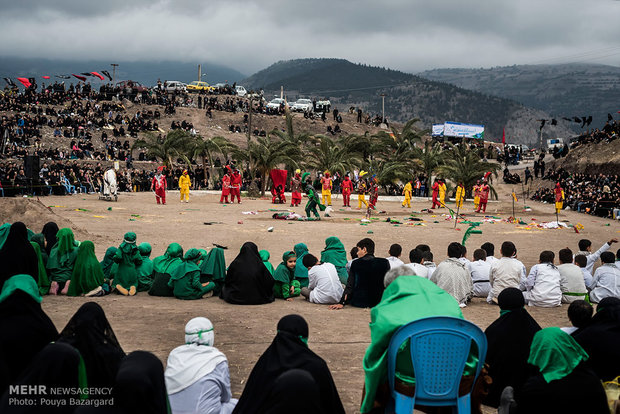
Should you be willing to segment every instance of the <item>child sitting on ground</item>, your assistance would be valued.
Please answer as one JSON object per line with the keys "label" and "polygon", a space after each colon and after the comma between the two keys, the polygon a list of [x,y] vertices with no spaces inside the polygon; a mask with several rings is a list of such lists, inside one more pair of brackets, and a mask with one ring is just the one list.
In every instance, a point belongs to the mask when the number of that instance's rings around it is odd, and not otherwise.
{"label": "child sitting on ground", "polygon": [[583,328],[588,325],[592,318],[593,312],[593,306],[584,300],[576,300],[572,302],[568,308],[567,314],[570,321],[573,326],[571,327],[566,327],[560,328],[568,334],[571,334],[577,330]]}
{"label": "child sitting on ground", "polygon": [[540,255],[538,264],[532,267],[528,276],[522,283],[520,287],[525,291],[523,294],[525,299],[529,306],[550,307],[561,306],[563,281],[557,267],[553,265],[555,254],[551,251],[544,251]]}

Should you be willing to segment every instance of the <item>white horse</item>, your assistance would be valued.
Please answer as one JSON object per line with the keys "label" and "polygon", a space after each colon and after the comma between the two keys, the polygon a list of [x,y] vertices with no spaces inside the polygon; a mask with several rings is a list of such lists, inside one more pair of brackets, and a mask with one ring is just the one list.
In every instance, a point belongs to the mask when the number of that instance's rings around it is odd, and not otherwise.
{"label": "white horse", "polygon": [[117,185],[116,174],[114,169],[108,169],[104,174],[103,195],[111,197],[117,196]]}

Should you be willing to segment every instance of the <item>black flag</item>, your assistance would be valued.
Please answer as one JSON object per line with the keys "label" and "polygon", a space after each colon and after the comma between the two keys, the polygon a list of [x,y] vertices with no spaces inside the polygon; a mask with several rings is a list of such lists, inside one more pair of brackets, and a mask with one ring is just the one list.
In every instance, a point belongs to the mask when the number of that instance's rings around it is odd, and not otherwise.
{"label": "black flag", "polygon": [[56,75],[57,78],[64,79],[71,79],[71,77],[66,75]]}
{"label": "black flag", "polygon": [[102,70],[101,73],[107,77],[110,81],[112,81],[112,77],[108,71],[106,70]]}
{"label": "black flag", "polygon": [[573,119],[566,117],[562,117],[562,119],[570,122],[573,122]]}
{"label": "black flag", "polygon": [[581,123],[582,122],[581,118],[580,118],[576,116],[574,116],[573,119],[573,121],[577,123]]}
{"label": "black flag", "polygon": [[551,125],[553,125],[553,126],[557,125],[557,121],[556,119],[552,119],[551,121]]}
{"label": "black flag", "polygon": [[612,117],[611,113],[608,113],[608,121],[612,121],[613,119],[613,115]]}
{"label": "black flag", "polygon": [[540,130],[542,130],[545,125],[547,121],[546,119],[541,119],[543,120],[539,120],[541,121]]}
{"label": "black flag", "polygon": [[90,77],[94,76],[93,74],[89,73],[82,73],[80,74],[86,76]]}
{"label": "black flag", "polygon": [[585,125],[587,121],[587,119],[585,116],[581,118],[581,122],[582,122],[581,128],[583,128]]}
{"label": "black flag", "polygon": [[12,79],[6,77],[4,78],[3,78],[8,85],[11,86],[15,86],[15,84],[12,80]]}
{"label": "black flag", "polygon": [[586,126],[589,126],[592,122],[593,119],[591,115],[587,118],[586,122]]}

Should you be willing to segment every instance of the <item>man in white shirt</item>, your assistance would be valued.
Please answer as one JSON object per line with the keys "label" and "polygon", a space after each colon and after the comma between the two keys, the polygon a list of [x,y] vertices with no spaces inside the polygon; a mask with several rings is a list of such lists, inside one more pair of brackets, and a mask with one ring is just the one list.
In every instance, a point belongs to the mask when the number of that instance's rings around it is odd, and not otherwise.
{"label": "man in white shirt", "polygon": [[587,265],[586,267],[589,273],[593,274],[593,267],[596,262],[600,257],[602,253],[606,252],[610,248],[612,244],[618,242],[618,238],[613,238],[602,246],[601,248],[594,253],[591,252],[592,246],[592,242],[587,239],[582,239],[578,242],[579,250],[575,255],[585,255],[587,259]]}
{"label": "man in white shirt", "polygon": [[409,252],[410,263],[404,265],[409,268],[411,272],[416,275],[421,277],[428,278],[428,268],[422,264],[423,260],[423,253],[416,249],[414,249]]}
{"label": "man in white shirt", "polygon": [[559,250],[559,260],[560,264],[558,267],[564,288],[562,291],[562,303],[571,303],[577,300],[581,300],[586,299],[587,291],[582,270],[577,265],[573,264],[573,255],[571,250],[567,248]]}
{"label": "man in white shirt", "polygon": [[520,286],[525,291],[523,294],[525,300],[529,306],[548,307],[556,307],[561,305],[562,299],[562,292],[565,288],[562,284],[562,278],[557,268],[553,265],[555,254],[551,251],[544,251],[540,253],[539,264],[533,266],[527,278]]}
{"label": "man in white shirt", "polygon": [[402,249],[401,245],[397,244],[393,244],[390,246],[389,253],[389,257],[386,258],[390,264],[390,269],[393,269],[400,266],[404,265],[404,263],[400,258],[400,257],[402,253]]}
{"label": "man in white shirt", "polygon": [[500,250],[503,257],[491,266],[489,278],[491,285],[491,290],[487,299],[487,303],[497,303],[497,298],[500,292],[508,287],[519,288],[521,282],[525,280],[526,274],[525,265],[516,258],[517,252],[515,245],[509,241],[505,241],[502,245]]}
{"label": "man in white shirt", "polygon": [[602,267],[601,265],[594,274],[591,289],[590,296],[591,302],[598,303],[603,299],[609,297],[615,297],[620,299],[620,269],[617,268],[615,264],[615,255],[611,252],[605,252],[601,254]]}
{"label": "man in white shirt", "polygon": [[591,289],[593,278],[592,274],[586,269],[587,263],[587,256],[580,254],[574,257],[574,262],[580,269],[582,273],[585,285],[589,292],[590,288]]}
{"label": "man in white shirt", "polygon": [[462,251],[461,256],[459,259],[459,260],[466,268],[470,261],[467,257],[467,248],[463,245],[461,243]]}
{"label": "man in white shirt", "polygon": [[473,292],[473,284],[470,276],[464,265],[458,260],[462,255],[462,246],[459,242],[454,242],[449,245],[447,250],[448,258],[439,264],[434,272],[430,280],[443,289],[456,299],[461,307],[465,307],[472,296]]}
{"label": "man in white shirt", "polygon": [[499,259],[495,258],[494,256],[494,252],[495,248],[493,244],[489,242],[485,242],[480,248],[486,251],[486,262],[487,262],[491,265],[492,265],[498,261]]}
{"label": "man in white shirt", "polygon": [[308,268],[308,273],[309,283],[308,287],[302,288],[301,293],[307,300],[313,303],[324,304],[335,304],[339,302],[343,293],[343,287],[338,277],[337,271],[334,265],[330,263],[325,263],[319,264],[317,258],[311,254],[306,254],[302,260],[304,266]]}
{"label": "man in white shirt", "polygon": [[486,260],[486,252],[482,249],[478,249],[474,251],[474,261],[468,263],[466,267],[471,276],[473,284],[473,293],[475,297],[481,297],[486,298],[491,290],[491,286],[489,281],[489,277],[491,265]]}
{"label": "man in white shirt", "polygon": [[430,250],[428,251],[424,251],[422,252],[423,260],[423,264],[427,269],[428,273],[426,278],[430,279],[437,266],[434,262],[433,260],[434,258],[433,254]]}

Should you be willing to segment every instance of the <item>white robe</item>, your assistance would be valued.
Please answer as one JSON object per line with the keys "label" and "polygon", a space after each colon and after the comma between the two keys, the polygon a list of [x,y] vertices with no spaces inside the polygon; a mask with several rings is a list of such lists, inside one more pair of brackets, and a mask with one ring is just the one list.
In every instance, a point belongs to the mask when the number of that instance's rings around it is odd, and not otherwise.
{"label": "white robe", "polygon": [[488,262],[481,260],[470,262],[465,266],[469,272],[472,279],[473,285],[473,293],[475,297],[480,297],[487,298],[491,288],[489,277],[491,266]]}
{"label": "white robe", "polygon": [[[562,278],[564,288],[562,291],[563,294],[562,299],[562,303],[571,303],[577,300],[584,300],[587,293],[587,291],[582,271],[579,267],[571,263],[558,265],[558,269]],[[583,294],[581,295],[574,295],[576,294]]]}
{"label": "white robe", "polygon": [[609,264],[604,264],[597,269],[594,275],[591,288],[590,297],[593,302],[598,303],[603,299],[607,297],[615,297],[620,299],[620,271],[613,262]]}
{"label": "white robe", "polygon": [[335,266],[330,263],[324,263],[319,265],[314,266],[308,270],[309,286],[310,292],[308,300],[313,303],[324,304],[334,304],[339,303],[343,293],[343,286],[339,279]]}
{"label": "white robe", "polygon": [[553,307],[560,306],[562,301],[562,293],[563,289],[562,280],[560,273],[556,267],[550,263],[542,263],[533,266],[526,280],[523,284],[526,290],[523,294],[525,299],[529,306],[548,307]]}
{"label": "white robe", "polygon": [[428,272],[429,272],[428,268],[421,264],[417,263],[409,263],[404,265],[409,268],[414,274],[421,277],[428,278]]}
{"label": "white robe", "polygon": [[503,257],[491,265],[490,276],[491,290],[487,298],[487,302],[497,301],[498,294],[505,289],[510,287],[519,288],[520,283],[525,280],[525,266],[518,260],[514,258]]}
{"label": "white robe", "polygon": [[403,265],[404,263],[402,260],[397,257],[391,256],[390,256],[386,258],[390,264],[390,270]]}
{"label": "white robe", "polygon": [[448,258],[439,264],[433,274],[430,280],[436,284],[439,287],[447,292],[455,298],[459,304],[466,304],[467,300],[473,295],[473,284],[470,276],[464,265],[457,258]]}

